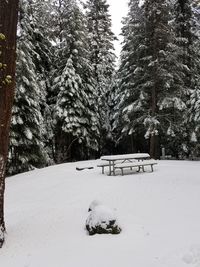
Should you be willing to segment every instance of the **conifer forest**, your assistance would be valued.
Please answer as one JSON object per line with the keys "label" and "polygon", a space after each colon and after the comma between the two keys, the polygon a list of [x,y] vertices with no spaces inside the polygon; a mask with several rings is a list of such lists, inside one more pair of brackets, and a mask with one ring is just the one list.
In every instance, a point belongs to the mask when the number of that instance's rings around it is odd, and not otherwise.
{"label": "conifer forest", "polygon": [[114,42],[117,38],[112,30],[112,20],[107,0],[87,0],[83,2],[76,0],[21,0],[19,7],[19,17],[17,35],[16,88],[11,122],[9,154],[8,158],[7,171],[9,175],[60,163],[98,158],[102,155],[138,152],[149,152],[152,158],[159,159],[164,148],[165,154],[177,159],[192,158],[200,157],[200,2],[196,0],[129,0],[127,15],[123,18],[121,33],[123,38],[119,60],[115,55]]}

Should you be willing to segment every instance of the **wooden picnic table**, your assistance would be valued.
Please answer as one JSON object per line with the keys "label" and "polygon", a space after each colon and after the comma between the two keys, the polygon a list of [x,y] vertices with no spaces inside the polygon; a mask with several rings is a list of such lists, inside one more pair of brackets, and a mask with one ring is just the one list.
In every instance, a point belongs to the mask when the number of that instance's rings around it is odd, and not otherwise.
{"label": "wooden picnic table", "polygon": [[99,159],[110,162],[109,163],[109,174],[107,175],[111,175],[113,173],[114,176],[115,174],[115,162],[120,160],[124,162],[133,160],[135,159],[139,161],[142,160],[150,158],[150,155],[147,153],[132,153],[134,154],[129,154],[113,155],[109,155],[103,156]]}

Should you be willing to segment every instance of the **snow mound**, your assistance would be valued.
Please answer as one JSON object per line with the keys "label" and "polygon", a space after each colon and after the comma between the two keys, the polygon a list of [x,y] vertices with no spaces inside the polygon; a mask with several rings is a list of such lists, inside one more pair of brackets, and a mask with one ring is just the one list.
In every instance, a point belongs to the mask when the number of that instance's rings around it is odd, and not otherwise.
{"label": "snow mound", "polygon": [[114,234],[118,234],[122,231],[118,224],[116,214],[114,210],[110,208],[100,204],[96,201],[93,201],[90,206],[89,211],[90,209],[90,213],[86,221],[86,228],[89,234],[89,235],[100,234],[109,234],[107,233]]}
{"label": "snow mound", "polygon": [[102,205],[101,201],[97,200],[93,200],[90,205],[88,211],[90,211],[94,210],[96,206]]}
{"label": "snow mound", "polygon": [[187,264],[191,264],[197,266],[197,267],[200,266],[200,245],[195,245],[191,246],[191,247],[188,253],[185,254],[182,259],[183,259],[183,263],[184,262]]}

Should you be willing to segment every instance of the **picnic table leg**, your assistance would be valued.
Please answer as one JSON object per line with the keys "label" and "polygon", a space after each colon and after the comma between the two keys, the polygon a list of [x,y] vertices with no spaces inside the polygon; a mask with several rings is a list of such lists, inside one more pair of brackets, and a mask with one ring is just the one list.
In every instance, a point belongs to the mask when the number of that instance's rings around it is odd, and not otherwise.
{"label": "picnic table leg", "polygon": [[153,165],[151,165],[151,169],[153,173]]}
{"label": "picnic table leg", "polygon": [[111,161],[109,161],[109,174],[108,175],[110,176],[112,171],[111,170]]}
{"label": "picnic table leg", "polygon": [[114,165],[114,161],[112,161],[113,174],[115,177],[115,170]]}
{"label": "picnic table leg", "polygon": [[[139,165],[138,168],[137,172],[140,172],[141,167]],[[139,162],[142,160],[138,159],[138,163]]]}
{"label": "picnic table leg", "polygon": [[104,166],[102,166],[102,174],[104,174]]}
{"label": "picnic table leg", "polygon": [[142,168],[143,172],[145,172],[144,167],[143,165]]}

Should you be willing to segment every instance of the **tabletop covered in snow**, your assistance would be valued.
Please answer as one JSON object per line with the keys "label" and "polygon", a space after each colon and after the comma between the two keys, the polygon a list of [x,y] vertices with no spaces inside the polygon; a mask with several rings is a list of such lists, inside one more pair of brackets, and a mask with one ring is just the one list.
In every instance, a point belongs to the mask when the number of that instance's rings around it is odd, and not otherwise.
{"label": "tabletop covered in snow", "polygon": [[102,155],[101,160],[106,160],[110,161],[115,160],[132,159],[139,159],[150,158],[150,155],[147,153],[134,153],[132,154],[127,154],[115,155],[111,155],[103,156]]}

